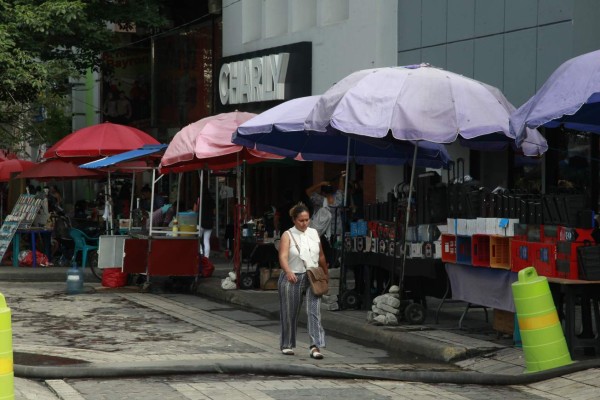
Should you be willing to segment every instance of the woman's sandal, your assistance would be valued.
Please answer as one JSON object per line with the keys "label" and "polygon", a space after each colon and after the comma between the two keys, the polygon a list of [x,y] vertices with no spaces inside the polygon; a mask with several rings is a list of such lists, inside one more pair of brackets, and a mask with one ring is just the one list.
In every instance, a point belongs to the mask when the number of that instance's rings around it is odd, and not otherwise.
{"label": "woman's sandal", "polygon": [[288,348],[285,348],[281,350],[282,354],[287,355],[294,355],[294,351],[292,349]]}
{"label": "woman's sandal", "polygon": [[319,360],[324,358],[323,354],[320,351],[318,347],[314,346],[310,348],[310,357],[314,359],[318,359]]}

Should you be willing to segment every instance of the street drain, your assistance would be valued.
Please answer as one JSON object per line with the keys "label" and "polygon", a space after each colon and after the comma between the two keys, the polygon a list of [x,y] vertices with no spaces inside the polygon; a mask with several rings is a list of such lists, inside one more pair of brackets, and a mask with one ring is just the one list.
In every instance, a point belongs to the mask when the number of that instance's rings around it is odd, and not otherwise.
{"label": "street drain", "polygon": [[79,364],[88,364],[88,362],[86,361],[75,359],[62,357],[47,355],[30,353],[20,352],[13,352],[13,360],[14,364],[24,365],[29,366],[61,366]]}

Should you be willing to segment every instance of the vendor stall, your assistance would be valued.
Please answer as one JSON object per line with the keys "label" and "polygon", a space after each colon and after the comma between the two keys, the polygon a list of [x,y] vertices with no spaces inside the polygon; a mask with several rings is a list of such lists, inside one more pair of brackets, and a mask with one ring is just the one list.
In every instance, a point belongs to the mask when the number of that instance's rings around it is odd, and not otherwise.
{"label": "vendor stall", "polygon": [[[234,220],[234,267],[239,285],[242,260],[241,248],[242,238],[242,231],[241,226],[248,221],[247,204],[244,179],[245,175],[245,170],[244,166],[248,163],[257,163],[267,160],[282,159],[283,157],[264,152],[251,149],[232,143],[230,138],[239,125],[255,116],[255,114],[235,111],[207,117],[188,125],[176,134],[166,150],[160,164],[160,173],[194,171],[204,169],[212,170],[236,168],[237,185],[236,189],[237,197]],[[200,222],[203,217],[200,212]]]}
{"label": "vendor stall", "polygon": [[[151,171],[152,176],[150,213],[147,218],[147,224],[141,223],[138,227],[133,224],[131,217],[122,228],[126,235],[104,235],[100,237],[98,267],[102,269],[109,268],[120,268],[123,273],[132,274],[144,274],[146,277],[144,289],[148,289],[152,276],[187,277],[191,278],[189,284],[190,290],[195,290],[200,266],[200,251],[198,223],[196,218],[189,224],[191,228],[182,232],[170,227],[158,227],[153,223],[156,216],[154,209],[154,186],[164,175],[157,176],[157,167],[161,156],[167,145],[148,145],[141,148],[82,165],[81,168],[98,169],[110,172],[132,172],[135,180],[135,172],[146,171]],[[130,215],[134,215],[134,196],[132,190],[131,209]],[[175,219],[179,217],[179,209],[172,214]],[[177,262],[173,262],[173,254],[178,254]],[[108,216],[112,216],[111,210]]]}

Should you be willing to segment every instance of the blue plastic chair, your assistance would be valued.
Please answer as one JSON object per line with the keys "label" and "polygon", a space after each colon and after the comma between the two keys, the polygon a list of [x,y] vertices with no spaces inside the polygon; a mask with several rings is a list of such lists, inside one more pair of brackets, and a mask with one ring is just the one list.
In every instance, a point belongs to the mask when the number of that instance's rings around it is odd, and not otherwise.
{"label": "blue plastic chair", "polygon": [[87,257],[88,251],[98,250],[99,239],[90,237],[80,230],[71,227],[70,231],[70,235],[74,241],[74,251],[72,261],[75,261],[78,252],[82,252],[82,268],[85,268],[87,261]]}

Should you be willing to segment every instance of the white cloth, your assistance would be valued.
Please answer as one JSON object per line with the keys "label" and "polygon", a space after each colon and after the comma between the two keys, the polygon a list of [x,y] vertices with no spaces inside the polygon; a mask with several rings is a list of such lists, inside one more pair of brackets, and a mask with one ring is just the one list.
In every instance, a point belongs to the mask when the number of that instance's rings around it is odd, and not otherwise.
{"label": "white cloth", "polygon": [[[288,229],[287,233],[294,236],[290,238],[290,246],[288,260],[288,264],[292,272],[297,273],[305,273],[307,267],[315,267],[318,265],[320,250],[320,240],[318,232],[314,229],[309,227],[303,232],[294,227]],[[298,245],[300,251],[298,251],[294,239]]]}

